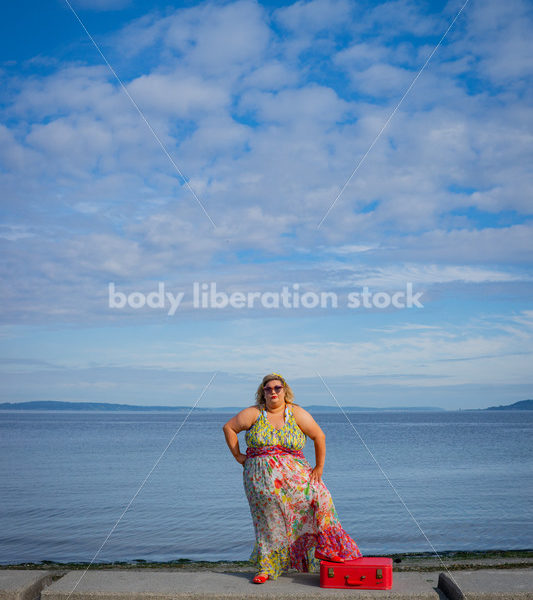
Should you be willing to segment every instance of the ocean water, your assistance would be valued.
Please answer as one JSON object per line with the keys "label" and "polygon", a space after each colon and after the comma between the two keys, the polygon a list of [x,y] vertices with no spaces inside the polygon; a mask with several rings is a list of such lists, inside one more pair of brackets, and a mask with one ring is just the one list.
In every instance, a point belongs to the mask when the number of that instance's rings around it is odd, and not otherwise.
{"label": "ocean water", "polygon": [[[242,484],[242,467],[233,459],[226,446],[221,428],[231,415],[217,412],[193,412],[184,424],[185,414],[162,412],[0,412],[0,564],[51,561],[175,560],[181,558],[196,560],[247,560],[254,544],[253,528]],[[533,548],[533,412],[479,412],[348,412],[353,428],[341,412],[314,414],[327,436],[327,455],[324,476],[344,528],[356,540],[364,554],[458,550],[518,549]],[[304,452],[312,463],[314,454],[311,441]]]}

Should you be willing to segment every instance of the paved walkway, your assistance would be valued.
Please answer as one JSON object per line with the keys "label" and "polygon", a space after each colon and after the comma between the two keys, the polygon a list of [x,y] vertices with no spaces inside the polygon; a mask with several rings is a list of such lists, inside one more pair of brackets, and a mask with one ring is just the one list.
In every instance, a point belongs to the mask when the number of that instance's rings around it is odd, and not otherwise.
{"label": "paved walkway", "polygon": [[291,574],[261,585],[251,584],[252,573],[222,573],[218,572],[151,569],[104,570],[92,569],[86,572],[80,570],[63,572],[51,571],[2,569],[0,573],[0,600],[37,600],[40,596],[41,600],[200,600],[307,600],[311,598],[319,600],[345,599],[364,600],[380,598],[394,600],[492,600],[512,600],[533,599],[533,569],[490,569],[452,572],[453,579],[458,584],[460,592],[442,586],[448,595],[438,588],[439,572],[402,572],[394,573],[393,589],[380,591],[323,589],[319,587],[319,576],[315,574]]}

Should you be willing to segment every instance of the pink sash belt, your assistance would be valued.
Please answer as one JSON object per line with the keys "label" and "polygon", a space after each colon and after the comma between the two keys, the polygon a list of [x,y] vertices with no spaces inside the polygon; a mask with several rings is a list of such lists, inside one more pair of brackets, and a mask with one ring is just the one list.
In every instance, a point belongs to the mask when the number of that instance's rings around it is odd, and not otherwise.
{"label": "pink sash belt", "polygon": [[304,454],[299,450],[295,450],[283,446],[277,445],[275,446],[253,447],[248,447],[246,451],[247,458],[251,458],[261,456],[272,456],[277,455],[290,454],[297,458],[301,459],[305,459]]}

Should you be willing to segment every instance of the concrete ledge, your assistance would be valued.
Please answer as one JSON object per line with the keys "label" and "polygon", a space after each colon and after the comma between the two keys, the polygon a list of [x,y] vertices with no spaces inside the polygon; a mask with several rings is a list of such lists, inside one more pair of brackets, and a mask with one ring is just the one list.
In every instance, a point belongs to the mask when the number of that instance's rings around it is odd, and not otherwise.
{"label": "concrete ledge", "polygon": [[533,600],[533,569],[484,569],[486,570],[453,571],[453,578],[458,585],[466,600]]}
{"label": "concrete ledge", "polygon": [[98,569],[67,571],[20,570],[10,569],[0,570],[0,600],[37,600],[40,594],[41,600],[156,600],[283,600],[287,598],[294,600],[366,600],[380,598],[391,600],[459,600],[462,596],[466,600],[533,600],[533,568],[519,569],[494,569],[454,571],[450,574],[432,572],[394,572],[394,582],[392,590],[348,590],[319,588],[319,574],[289,574],[261,585],[251,583],[253,572],[225,572],[148,569],[108,570]]}
{"label": "concrete ledge", "polygon": [[0,570],[0,600],[34,600],[38,598],[41,591],[45,586],[51,584],[52,580],[52,573],[40,570]]}
{"label": "concrete ledge", "polygon": [[349,599],[366,600],[380,598],[389,600],[446,600],[444,595],[437,589],[438,573],[394,573],[394,582],[392,590],[344,590],[319,588],[319,574],[294,574],[282,576],[277,581],[268,581],[262,585],[251,584],[252,573],[174,572],[144,569],[133,571],[117,571],[91,570],[87,572],[71,571],[43,591],[41,596],[42,600],[75,600],[261,600],[307,600],[311,597],[318,600]]}

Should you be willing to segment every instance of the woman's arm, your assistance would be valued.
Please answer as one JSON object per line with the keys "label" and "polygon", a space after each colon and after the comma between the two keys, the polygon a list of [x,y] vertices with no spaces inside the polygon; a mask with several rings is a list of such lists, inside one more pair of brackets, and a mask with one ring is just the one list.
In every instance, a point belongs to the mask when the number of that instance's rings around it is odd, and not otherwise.
{"label": "woman's arm", "polygon": [[240,412],[226,423],[223,427],[226,442],[234,458],[243,466],[246,459],[246,454],[241,453],[239,446],[239,442],[237,434],[242,431],[250,429],[257,418],[259,412],[256,407],[249,407]]}
{"label": "woman's arm", "polygon": [[312,481],[321,482],[322,475],[325,461],[326,447],[325,435],[319,426],[309,412],[299,406],[293,406],[292,411],[296,422],[305,435],[314,441],[315,455],[316,466],[312,470],[310,479]]}

